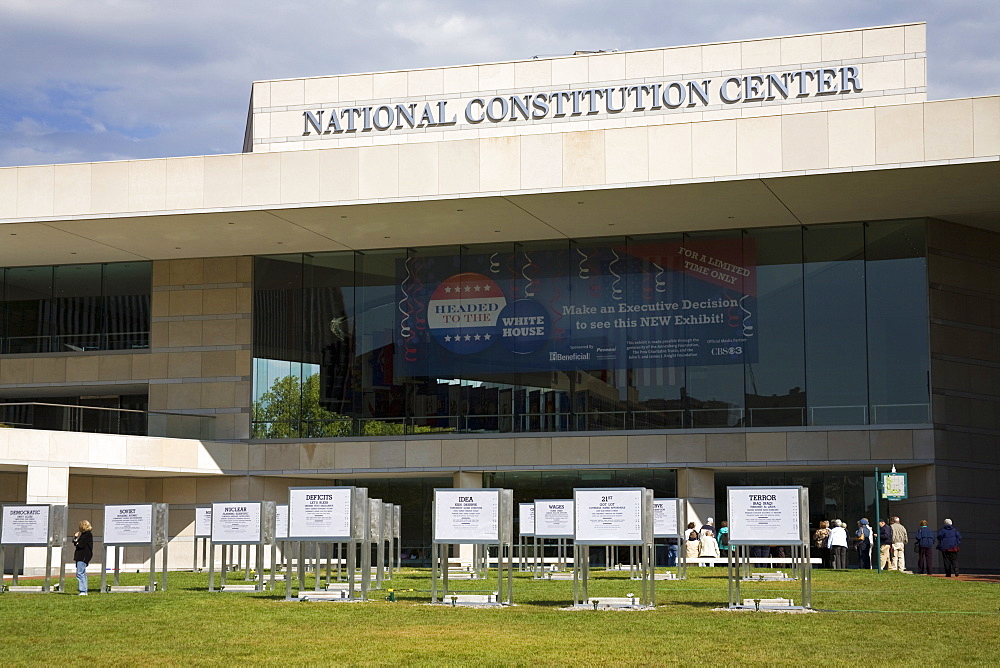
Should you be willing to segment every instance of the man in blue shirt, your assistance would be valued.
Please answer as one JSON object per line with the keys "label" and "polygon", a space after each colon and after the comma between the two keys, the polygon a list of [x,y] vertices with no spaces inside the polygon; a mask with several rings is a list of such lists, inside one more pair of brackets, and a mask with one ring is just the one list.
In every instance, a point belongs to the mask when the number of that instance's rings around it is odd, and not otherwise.
{"label": "man in blue shirt", "polygon": [[932,551],[935,541],[935,535],[933,531],[929,529],[927,520],[922,520],[920,526],[915,535],[915,548],[918,554],[918,566],[916,572],[919,574],[931,575],[932,565]]}

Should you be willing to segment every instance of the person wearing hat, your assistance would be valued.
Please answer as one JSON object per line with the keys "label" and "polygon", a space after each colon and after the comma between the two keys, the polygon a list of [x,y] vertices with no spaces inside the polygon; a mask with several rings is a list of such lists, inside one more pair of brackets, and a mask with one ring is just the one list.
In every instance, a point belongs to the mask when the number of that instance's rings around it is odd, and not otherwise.
{"label": "person wearing hat", "polygon": [[712,517],[708,517],[706,522],[699,531],[699,534],[703,534],[705,531],[709,531],[715,534],[716,530],[714,525],[714,521]]}
{"label": "person wearing hat", "polygon": [[959,547],[962,540],[961,533],[954,527],[951,519],[944,519],[944,525],[937,535],[938,544],[937,548],[941,553],[943,561],[946,577],[958,576],[958,559]]}
{"label": "person wearing hat", "polygon": [[858,528],[855,533],[855,544],[859,557],[859,568],[864,569],[871,569],[872,565],[871,559],[872,537],[872,532],[867,518],[862,518],[858,523]]}
{"label": "person wearing hat", "polygon": [[915,535],[915,549],[918,554],[918,566],[916,572],[919,574],[931,575],[932,563],[932,548],[934,547],[935,535],[933,531],[929,529],[927,520],[922,520],[920,526]]}

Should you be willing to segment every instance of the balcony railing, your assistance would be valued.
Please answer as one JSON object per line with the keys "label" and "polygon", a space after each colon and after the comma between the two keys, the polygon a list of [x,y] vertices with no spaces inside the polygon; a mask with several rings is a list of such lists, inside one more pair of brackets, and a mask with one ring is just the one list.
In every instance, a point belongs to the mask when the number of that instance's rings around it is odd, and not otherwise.
{"label": "balcony railing", "polygon": [[198,415],[128,409],[79,406],[37,402],[0,403],[0,427],[111,434],[132,435],[209,440],[214,439],[214,417],[209,415]]}
{"label": "balcony railing", "polygon": [[556,412],[508,414],[453,415],[385,418],[359,418],[341,417],[325,420],[254,422],[252,438],[259,439],[346,437],[353,438],[440,433],[468,434],[485,433],[547,433],[596,431],[694,429],[814,427],[859,425],[924,424],[930,421],[929,404],[898,405],[803,407],[757,408],[726,408],[626,411]]}

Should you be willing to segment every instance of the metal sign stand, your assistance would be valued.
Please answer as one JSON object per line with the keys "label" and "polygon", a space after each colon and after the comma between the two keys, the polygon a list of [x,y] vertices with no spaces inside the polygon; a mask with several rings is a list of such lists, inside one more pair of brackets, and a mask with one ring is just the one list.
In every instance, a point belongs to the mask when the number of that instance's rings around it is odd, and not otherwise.
{"label": "metal sign stand", "polygon": [[[48,593],[56,591],[64,591],[65,581],[65,569],[62,562],[62,552],[67,532],[67,514],[65,505],[33,504],[9,504],[2,507],[4,521],[10,512],[40,513],[37,518],[45,520],[44,537],[38,535],[38,539],[25,542],[25,538],[19,538],[15,531],[4,532],[0,527],[0,592],[23,593]],[[19,574],[24,566],[24,552],[26,547],[44,547],[46,551],[46,561],[43,585],[19,585]],[[3,566],[6,562],[6,549],[10,545],[14,550],[14,563],[11,585],[3,585]],[[53,551],[59,562],[59,579],[55,587],[51,586]]]}
{"label": "metal sign stand", "polygon": [[[780,610],[799,609],[812,609],[811,553],[808,532],[808,488],[802,487],[776,486],[778,487],[760,488],[761,491],[795,489],[798,495],[798,539],[785,541],[781,540],[756,541],[752,540],[731,539],[727,557],[728,575],[728,605],[730,609]],[[765,575],[752,577],[751,546],[776,544],[787,545],[791,550],[791,576]],[[799,579],[800,587],[801,605],[795,606],[787,599],[766,599],[758,596],[752,599],[743,599],[741,584],[745,582],[757,582],[789,581]],[[727,513],[730,519],[730,531],[732,532],[737,521],[731,506]],[[748,601],[752,601],[753,605],[748,605]]]}
{"label": "metal sign stand", "polygon": [[[459,603],[460,594],[485,596],[486,601],[472,600],[467,595],[461,604],[508,606],[513,604],[513,558],[514,554],[513,535],[513,491],[506,489],[458,489],[450,488],[446,490],[435,490],[434,505],[432,515],[435,519],[435,532],[437,531],[438,493],[443,491],[451,493],[496,493],[498,497],[498,514],[495,538],[470,538],[457,543],[435,535],[432,545],[432,569],[431,604],[441,603],[455,605]],[[494,592],[449,590],[448,561],[451,547],[464,544],[482,548],[480,554],[488,554],[488,547],[497,545],[497,588]],[[474,571],[480,563],[478,557],[474,562]]]}
{"label": "metal sign stand", "polygon": [[[167,579],[169,508],[167,503],[153,503],[149,504],[134,504],[135,507],[146,506],[150,507],[150,540],[138,542],[120,540],[104,543],[100,589],[104,593],[153,593],[157,590],[156,573],[156,556],[162,549],[161,563],[162,569],[160,587],[163,591],[167,590]],[[122,550],[127,547],[148,547],[150,551],[149,562],[149,580],[148,585],[133,586],[120,584],[120,571]],[[113,585],[107,585],[107,559],[112,547],[114,555],[114,566]],[[105,521],[105,531],[107,534],[107,521]]]}
{"label": "metal sign stand", "polygon": [[[378,502],[381,509],[381,501],[367,498],[367,488],[353,487],[306,488],[290,488],[289,505],[289,542],[291,549],[286,550],[285,572],[290,575],[292,554],[297,562],[299,601],[367,601],[371,578],[371,503]],[[348,515],[343,535],[294,535],[301,523],[292,521],[293,515],[305,510],[293,505],[293,493],[298,491],[305,493],[349,493]],[[305,585],[306,559],[311,545],[315,558],[315,578],[313,591],[307,591]],[[326,545],[326,583],[325,590],[321,588],[321,545]],[[286,575],[285,601],[292,601],[292,576]],[[338,585],[331,583],[332,571],[330,561],[336,553]],[[346,584],[342,584],[341,565],[346,546]],[[359,552],[361,565],[358,572]]]}
{"label": "metal sign stand", "polygon": [[[209,540],[211,536],[211,507],[196,507],[194,511],[195,513],[195,525],[193,545],[193,572],[203,571],[207,566]],[[201,566],[199,566],[199,544],[201,548]]]}
{"label": "metal sign stand", "polygon": [[685,580],[687,576],[687,563],[685,545],[687,520],[687,500],[680,498],[654,499],[658,503],[676,504],[676,518],[675,531],[671,534],[669,525],[661,530],[654,527],[654,538],[662,538],[667,540],[669,549],[669,540],[676,540],[677,552],[673,574],[668,565],[663,576],[655,573],[655,563],[654,567],[654,578],[666,580]]}
{"label": "metal sign stand", "polygon": [[[640,496],[640,529],[641,537],[637,542],[633,540],[625,540],[608,543],[606,538],[591,540],[581,537],[577,530],[573,543],[573,580],[574,606],[593,606],[597,610],[599,601],[591,601],[588,590],[590,575],[590,550],[592,546],[628,546],[630,550],[630,570],[637,572],[637,577],[631,578],[642,582],[638,606],[633,595],[629,595],[624,603],[618,603],[619,607],[655,607],[655,583],[654,578],[655,562],[653,528],[653,490],[634,488],[588,488],[574,490],[574,513],[581,513],[584,506],[580,501],[580,492],[612,495],[623,491],[633,495],[638,492]],[[614,603],[605,599],[607,607],[615,607]],[[580,523],[578,518],[574,525],[579,528]]]}
{"label": "metal sign stand", "polygon": [[[227,574],[230,564],[226,562],[226,553],[228,548],[230,562],[234,546],[247,546],[247,569],[249,569],[249,558],[251,546],[256,548],[256,563],[259,569],[263,562],[264,546],[274,543],[276,510],[274,501],[237,501],[213,504],[213,534],[210,539],[209,578],[209,592],[262,592],[265,588],[265,580],[262,576],[257,578],[254,585],[235,585],[227,584]],[[255,540],[241,540],[230,538],[224,538],[222,534],[217,538],[215,528],[217,523],[215,515],[225,506],[251,506],[260,505],[260,524],[256,529]],[[219,590],[215,588],[215,546],[221,546],[223,555],[223,565],[221,571],[221,580]]]}

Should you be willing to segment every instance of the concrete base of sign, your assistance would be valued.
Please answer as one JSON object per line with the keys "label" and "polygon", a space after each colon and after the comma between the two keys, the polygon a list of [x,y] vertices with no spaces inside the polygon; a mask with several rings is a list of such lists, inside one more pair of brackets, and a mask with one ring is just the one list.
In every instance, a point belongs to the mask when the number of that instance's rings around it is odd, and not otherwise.
{"label": "concrete base of sign", "polygon": [[464,571],[460,571],[458,572],[449,572],[448,577],[449,581],[458,580],[475,580],[480,579],[477,574]]}
{"label": "concrete base of sign", "polygon": [[775,598],[772,599],[743,599],[743,604],[726,608],[716,608],[717,611],[748,611],[771,612],[798,613],[812,613],[817,611],[794,605],[793,599]]}
{"label": "concrete base of sign", "polygon": [[[344,582],[337,582],[327,584],[326,591],[333,592],[338,592],[342,591],[345,592],[349,590],[351,586],[350,583]],[[360,591],[361,587],[359,583],[354,583],[353,586],[354,590]]]}
{"label": "concrete base of sign", "polygon": [[436,603],[436,605],[472,607],[504,607],[504,603],[497,601],[497,594],[448,594],[443,602]]}
{"label": "concrete base of sign", "polygon": [[678,578],[676,573],[670,572],[665,573],[660,573],[654,574],[654,580],[667,581],[674,581],[684,579],[682,578]]}
{"label": "concrete base of sign", "polygon": [[344,590],[342,591],[331,591],[327,592],[305,591],[299,593],[298,601],[324,602],[362,602],[359,598],[352,599],[348,597],[348,592]]}
{"label": "concrete base of sign", "polygon": [[255,592],[258,590],[257,585],[235,585],[227,584],[223,586],[219,591],[226,592]]}
{"label": "concrete base of sign", "polygon": [[797,579],[786,574],[780,571],[774,572],[767,572],[751,573],[750,578],[742,578],[743,581],[793,581]]}
{"label": "concrete base of sign", "polygon": [[643,605],[638,602],[638,597],[603,597],[599,599],[591,599],[587,602],[581,603],[566,609],[583,611],[588,610],[614,610],[618,611],[635,610],[653,610],[656,606]]}
{"label": "concrete base of sign", "polygon": [[[5,591],[9,593],[43,593],[43,587],[39,585],[9,585],[5,587]],[[53,587],[51,591],[57,591],[59,587]]]}
{"label": "concrete base of sign", "polygon": [[156,585],[152,590],[147,586],[120,585],[116,586],[109,586],[106,593],[149,593],[156,590]]}
{"label": "concrete base of sign", "polygon": [[573,574],[569,572],[549,572],[543,579],[552,580],[573,581]]}

